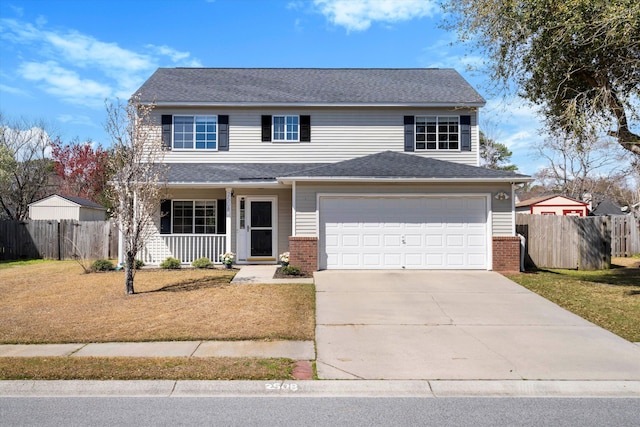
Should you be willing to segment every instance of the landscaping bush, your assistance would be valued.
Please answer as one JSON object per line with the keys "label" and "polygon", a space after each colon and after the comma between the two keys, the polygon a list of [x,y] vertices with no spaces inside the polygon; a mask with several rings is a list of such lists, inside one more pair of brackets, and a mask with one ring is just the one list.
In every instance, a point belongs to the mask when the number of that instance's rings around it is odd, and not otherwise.
{"label": "landscaping bush", "polygon": [[95,261],[94,261],[91,267],[91,270],[95,272],[102,271],[109,271],[114,269],[114,267],[112,263],[108,260],[104,259],[99,259]]}
{"label": "landscaping bush", "polygon": [[140,269],[145,266],[145,263],[141,260],[136,259],[135,262],[134,268],[137,270]]}
{"label": "landscaping bush", "polygon": [[302,275],[301,268],[297,266],[294,266],[288,265],[281,268],[281,273],[287,275],[294,276],[298,276]]}
{"label": "landscaping bush", "polygon": [[206,268],[210,267],[211,263],[211,261],[206,257],[202,257],[197,259],[192,262],[192,266],[196,268]]}
{"label": "landscaping bush", "polygon": [[165,269],[179,269],[181,268],[181,264],[179,260],[173,257],[169,257],[163,261],[160,265],[160,268]]}

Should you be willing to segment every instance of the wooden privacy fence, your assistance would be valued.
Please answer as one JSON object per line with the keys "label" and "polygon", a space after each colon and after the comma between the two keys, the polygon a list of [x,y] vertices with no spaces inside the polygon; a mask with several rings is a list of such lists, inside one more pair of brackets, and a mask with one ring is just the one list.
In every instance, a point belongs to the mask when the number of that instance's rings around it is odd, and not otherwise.
{"label": "wooden privacy fence", "polygon": [[0,221],[0,260],[27,259],[40,258],[60,260],[72,259],[76,256],[86,259],[117,258],[118,252],[118,234],[116,226],[108,221],[40,220],[30,221]]}
{"label": "wooden privacy fence", "polygon": [[631,215],[616,215],[611,217],[611,222],[612,256],[625,257],[640,253],[640,227],[639,220]]}
{"label": "wooden privacy fence", "polygon": [[525,260],[526,267],[578,269],[583,270],[596,270],[610,268],[611,260],[611,219],[607,217],[586,217],[516,214],[516,232],[526,237]]}

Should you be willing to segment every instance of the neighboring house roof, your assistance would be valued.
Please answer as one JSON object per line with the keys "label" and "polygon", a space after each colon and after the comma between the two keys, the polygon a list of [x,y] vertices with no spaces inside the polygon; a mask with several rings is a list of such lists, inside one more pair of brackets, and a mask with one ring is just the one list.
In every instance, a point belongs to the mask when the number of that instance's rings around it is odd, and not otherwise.
{"label": "neighboring house roof", "polygon": [[626,213],[622,211],[621,207],[616,204],[612,201],[608,199],[605,199],[593,210],[592,215],[598,216],[615,215],[625,215]]}
{"label": "neighboring house roof", "polygon": [[142,102],[154,102],[158,105],[278,105],[288,104],[331,105],[370,105],[374,104],[483,106],[485,102],[481,95],[466,82],[455,69],[360,69],[298,68],[159,68],[143,85],[138,91]]}
{"label": "neighboring house roof", "polygon": [[90,200],[78,197],[69,196],[58,194],[54,194],[39,200],[31,203],[30,205],[36,204],[49,199],[57,197],[65,199],[82,207],[94,208],[106,210],[107,209],[103,206]]}
{"label": "neighboring house roof", "polygon": [[289,181],[300,180],[342,180],[387,179],[406,181],[418,180],[451,181],[479,181],[522,182],[531,181],[530,177],[512,172],[493,170],[397,152],[387,151],[330,164],[179,164],[169,164],[168,184],[227,182],[273,180]]}
{"label": "neighboring house roof", "polygon": [[538,204],[556,197],[559,198],[565,199],[568,201],[572,202],[572,204],[576,204],[587,205],[587,204],[581,201],[565,196],[555,194],[557,195],[550,195],[533,198],[528,199],[520,202],[516,204],[516,208],[525,207]]}

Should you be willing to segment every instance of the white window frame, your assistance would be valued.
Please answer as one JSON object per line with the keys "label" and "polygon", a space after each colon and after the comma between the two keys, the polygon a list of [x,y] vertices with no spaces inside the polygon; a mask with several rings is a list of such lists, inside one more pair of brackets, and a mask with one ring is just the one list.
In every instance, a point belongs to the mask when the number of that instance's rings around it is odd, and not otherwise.
{"label": "white window frame", "polygon": [[[447,152],[456,151],[461,151],[461,133],[460,116],[448,115],[420,115],[414,117],[414,151],[443,151]],[[440,132],[439,128],[440,124],[440,119],[445,119],[449,120],[454,118],[457,119],[457,148],[440,148]],[[435,119],[435,141],[428,141],[427,123],[427,119]],[[423,118],[425,125],[425,141],[418,141],[418,133],[423,134],[423,132],[418,132],[418,120]],[[428,143],[435,142],[435,148],[428,148]],[[418,148],[418,143],[425,143],[425,148]],[[450,146],[450,141],[447,137],[447,145]],[[454,133],[447,131],[447,136]]]}
{"label": "white window frame", "polygon": [[[191,115],[187,114],[182,114],[173,116],[172,134],[172,149],[176,151],[218,151],[219,143],[219,136],[218,132],[219,128],[218,115],[210,114]],[[210,117],[214,118],[215,122],[215,148],[207,148],[205,143],[205,148],[197,148],[196,144],[197,144],[196,136],[197,122],[197,117]],[[192,143],[192,147],[188,148],[177,148],[175,145],[175,121],[177,117],[188,117],[193,119],[193,127],[191,132],[193,136]]]}
{"label": "white window frame", "polygon": [[[171,234],[176,235],[216,235],[218,228],[218,220],[217,216],[218,212],[218,204],[216,199],[177,199],[171,201]],[[191,216],[192,221],[191,228],[192,229],[191,233],[174,233],[174,225],[175,215],[174,206],[175,202],[191,202],[192,215]],[[196,214],[195,216],[196,203],[205,203],[213,205],[214,233],[202,233],[196,232]]]}
{"label": "white window frame", "polygon": [[[272,142],[284,142],[288,143],[293,142],[300,142],[300,115],[281,114],[277,114],[272,116]],[[286,127],[288,126],[287,121],[288,118],[295,118],[297,123],[295,132],[297,137],[296,139],[288,139],[287,136],[288,132]],[[284,129],[283,133],[285,138],[276,138],[276,126],[275,124],[276,118],[284,118]]]}

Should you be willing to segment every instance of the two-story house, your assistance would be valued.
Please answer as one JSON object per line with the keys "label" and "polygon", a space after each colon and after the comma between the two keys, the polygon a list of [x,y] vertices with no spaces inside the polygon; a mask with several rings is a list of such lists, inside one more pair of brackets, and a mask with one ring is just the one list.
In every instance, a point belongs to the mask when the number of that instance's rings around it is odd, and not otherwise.
{"label": "two-story house", "polygon": [[143,103],[155,103],[154,117],[166,148],[170,200],[163,201],[157,221],[157,234],[144,252],[145,262],[157,264],[170,255],[186,263],[204,255],[217,262],[220,252],[235,251],[237,263],[277,263],[279,253],[291,251],[291,263],[309,271],[320,269],[473,269],[518,270],[519,239],[515,236],[514,185],[531,180],[527,176],[479,167],[478,111],[486,101],[453,69],[280,69],[160,68],[138,89]]}

